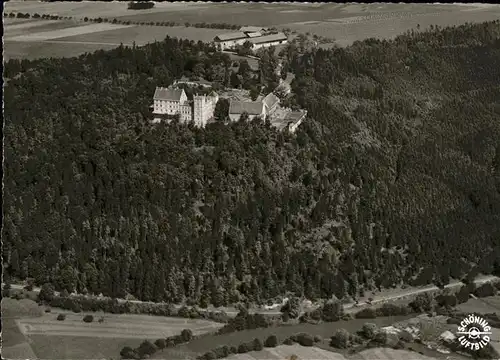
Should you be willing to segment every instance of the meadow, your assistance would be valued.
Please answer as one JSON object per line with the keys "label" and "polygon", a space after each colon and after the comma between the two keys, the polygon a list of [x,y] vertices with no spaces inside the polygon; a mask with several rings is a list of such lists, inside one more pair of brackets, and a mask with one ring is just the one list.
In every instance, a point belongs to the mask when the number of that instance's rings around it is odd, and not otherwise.
{"label": "meadow", "polygon": [[[83,316],[93,313],[83,312],[78,314],[54,308],[50,313],[44,312],[45,308],[28,299],[16,300],[8,298],[2,299],[3,341],[2,355],[7,358],[36,358],[47,359],[64,358],[79,359],[116,358],[123,347],[128,346],[136,347],[145,339],[152,341],[160,338],[178,334],[184,329],[189,328],[197,335],[216,331],[222,324],[204,320],[200,320],[142,315],[110,314],[94,313],[95,320],[91,323],[82,322]],[[63,321],[57,320],[58,314],[65,314],[67,318]],[[105,320],[101,323],[96,320],[103,315]]]}
{"label": "meadow", "polygon": [[[167,349],[162,353],[158,353],[153,356],[155,358],[163,358],[161,357],[173,358],[180,354],[193,358],[217,347],[225,345],[232,346],[237,346],[242,343],[250,341],[256,338],[264,340],[271,335],[276,335],[279,341],[283,341],[286,338],[292,335],[303,332],[313,335],[318,335],[327,339],[331,337],[337,329],[343,328],[351,332],[357,332],[367,320],[361,319],[353,319],[353,320],[316,324],[297,324],[280,326],[279,328],[264,328],[240,331],[222,335],[207,335],[194,340],[186,344],[180,345],[173,349]],[[373,319],[369,320],[381,327],[390,325],[396,322],[410,318],[410,316],[396,316]]]}
{"label": "meadow", "polygon": [[354,355],[346,358],[343,354],[329,351],[314,347],[303,347],[299,345],[282,345],[275,348],[267,348],[258,352],[251,352],[244,354],[231,355],[228,360],[259,360],[264,359],[268,360],[279,359],[290,359],[292,355],[296,355],[300,359],[331,360],[344,360],[348,359],[357,360],[390,360],[394,359],[429,360],[434,359],[417,353],[401,350],[395,350],[388,348],[379,348],[366,350]]}
{"label": "meadow", "polygon": [[457,307],[460,311],[465,312],[493,313],[495,312],[500,314],[500,296],[495,296],[477,299],[471,299],[467,302],[463,304],[458,305]]}
{"label": "meadow", "polygon": [[239,25],[273,26],[335,39],[338,45],[344,46],[369,37],[392,38],[408,30],[420,28],[424,29],[434,25],[444,26],[498,19],[500,15],[500,5],[484,5],[462,6],[458,5],[382,4],[349,5],[345,4],[243,4],[235,3],[217,4],[195,3],[157,3],[154,8],[145,10],[128,10],[125,2],[56,2],[52,3],[29,1],[11,1],[6,3],[4,13],[19,12],[71,16],[75,20],[59,20],[55,21],[28,19],[5,19],[5,59],[74,56],[100,49],[110,49],[122,43],[126,45],[143,45],[150,42],[163,40],[167,35],[197,41],[211,41],[215,36],[229,30],[222,30],[179,26],[173,27],[137,25],[126,26],[106,23],[100,24],[89,24],[82,22],[85,17],[94,18],[98,17],[136,22],[159,22],[174,21],[178,23],[223,23]]}

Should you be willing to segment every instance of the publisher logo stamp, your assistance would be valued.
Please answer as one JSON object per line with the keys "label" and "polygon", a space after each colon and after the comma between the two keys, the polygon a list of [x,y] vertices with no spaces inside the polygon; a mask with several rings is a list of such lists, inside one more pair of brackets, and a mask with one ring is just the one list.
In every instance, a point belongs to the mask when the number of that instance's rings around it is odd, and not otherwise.
{"label": "publisher logo stamp", "polygon": [[475,350],[479,350],[483,348],[490,342],[491,328],[487,321],[481,317],[476,315],[471,314],[462,320],[458,328],[458,332],[457,333],[459,336],[458,340],[461,346],[467,349]]}

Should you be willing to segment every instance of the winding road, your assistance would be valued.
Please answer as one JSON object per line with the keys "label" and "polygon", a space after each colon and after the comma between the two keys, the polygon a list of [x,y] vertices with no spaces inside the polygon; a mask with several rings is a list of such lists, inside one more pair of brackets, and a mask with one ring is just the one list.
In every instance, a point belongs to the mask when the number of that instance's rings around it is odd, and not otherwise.
{"label": "winding road", "polygon": [[[388,290],[385,294],[377,295],[373,295],[373,299],[370,304],[361,300],[357,305],[353,303],[344,304],[344,309],[346,313],[353,313],[365,307],[386,302],[405,299],[416,295],[439,290],[438,286],[432,285],[418,288],[411,288],[403,290]],[[225,311],[228,316],[235,316],[239,311],[234,307],[221,307],[217,308],[210,306],[206,309],[199,309],[202,311]],[[277,309],[269,309],[257,308],[249,309],[249,313],[260,313],[266,315],[277,315],[281,314],[278,306]],[[479,276],[474,281],[476,285],[481,285],[488,282],[496,281],[500,281],[500,278],[495,276],[488,275],[486,276]],[[156,304],[154,302],[137,300],[117,299],[119,303],[127,302],[134,303]],[[453,289],[461,286],[464,284],[459,281],[453,281],[444,287],[447,289]],[[301,313],[313,310],[320,305],[313,305],[311,306],[303,306]],[[22,290],[25,285],[17,284],[11,284],[11,289]],[[32,291],[38,293],[41,289],[38,287],[34,287]],[[177,309],[181,308],[184,305],[173,305]]]}

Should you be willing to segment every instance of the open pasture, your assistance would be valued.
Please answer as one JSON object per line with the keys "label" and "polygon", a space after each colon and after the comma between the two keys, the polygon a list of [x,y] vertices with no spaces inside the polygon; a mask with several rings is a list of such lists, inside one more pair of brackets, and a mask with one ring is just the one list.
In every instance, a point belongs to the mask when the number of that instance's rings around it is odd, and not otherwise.
{"label": "open pasture", "polygon": [[46,14],[65,16],[70,16],[78,18],[90,17],[95,18],[99,17],[106,18],[113,18],[138,13],[145,15],[157,13],[169,13],[191,9],[196,9],[205,7],[207,5],[192,3],[157,3],[154,8],[143,10],[128,10],[128,2],[90,2],[86,1],[76,2],[51,2],[29,1],[17,1],[13,0],[5,3],[4,8],[4,13],[14,12]]}
{"label": "open pasture", "polygon": [[[41,317],[26,319],[18,319],[17,323],[22,332],[26,335],[66,336],[83,337],[118,338],[128,338],[155,339],[179,334],[184,329],[189,328],[196,335],[214,331],[223,325],[222,324],[204,320],[195,320],[179,318],[162,317],[145,315],[109,314],[105,314],[103,324],[97,321],[101,314],[94,314],[95,322],[87,323],[81,321],[86,314],[82,313],[77,314],[64,311],[57,311],[59,312],[45,314]],[[65,313],[67,318],[63,321],[56,320],[58,313]]]}
{"label": "open pasture", "polygon": [[485,313],[496,313],[500,316],[500,295],[489,297],[483,298],[471,299],[467,302],[459,305],[457,307],[460,311],[472,313],[472,312]]}
{"label": "open pasture", "polygon": [[301,33],[309,33],[336,39],[338,45],[347,46],[358,40],[363,40],[370,37],[391,39],[409,30],[417,30],[418,26],[422,30],[427,29],[432,25],[437,25],[441,27],[459,25],[469,22],[479,22],[497,20],[500,16],[500,6],[483,7],[445,6],[419,5],[413,4],[400,11],[376,12],[371,12],[361,15],[354,15],[338,18],[330,18],[322,20],[282,24],[281,26],[286,27]]}
{"label": "open pasture", "polygon": [[[125,346],[137,347],[145,338],[152,341],[160,338],[178,334],[184,329],[191,329],[195,335],[216,331],[222,324],[205,320],[176,318],[144,315],[110,314],[94,313],[94,322],[90,323],[83,322],[83,318],[87,313],[74,313],[53,308],[51,313],[44,313],[45,306],[40,307],[33,301],[27,299],[17,300],[7,298],[2,300],[2,320],[3,324],[2,341],[2,354],[6,358],[41,359],[84,359],[117,358],[121,349]],[[65,314],[67,318],[63,321],[57,320],[58,314]],[[98,323],[99,316],[104,316],[104,322]]]}
{"label": "open pasture", "polygon": [[[314,324],[303,324],[285,325],[278,328],[274,327],[240,331],[222,335],[207,335],[194,340],[189,343],[180,345],[173,349],[166,349],[163,354],[168,358],[174,358],[180,350],[183,354],[188,354],[193,358],[217,347],[225,345],[232,346],[237,346],[241,343],[251,341],[255,338],[264,340],[269,336],[275,334],[280,342],[292,335],[303,332],[313,335],[318,335],[326,339],[330,338],[334,334],[337,329],[343,328],[351,332],[355,332],[361,329],[363,325],[368,320],[362,319],[353,319],[353,320],[328,323]],[[387,326],[399,321],[402,321],[409,318],[409,316],[397,316],[393,317],[386,317],[369,320],[379,326]],[[176,353],[171,353],[174,349]],[[156,356],[161,356],[161,353]]]}
{"label": "open pasture", "polygon": [[121,44],[131,46],[134,42],[139,46],[155,41],[162,41],[167,36],[182,38],[186,38],[190,40],[209,42],[221,31],[214,29],[207,29],[181,26],[173,27],[124,25],[105,23],[89,23],[73,20],[19,19],[26,21],[20,22],[14,21],[6,24],[4,29],[5,59],[16,58],[22,58],[33,59],[43,57],[64,57],[77,56],[84,53],[98,50],[115,48]]}
{"label": "open pasture", "polygon": [[1,302],[2,328],[2,352],[3,358],[16,359],[32,359],[36,358],[31,346],[30,341],[20,330],[16,323],[16,319],[22,318],[35,318],[43,316],[43,307],[39,307],[34,301],[28,299],[16,300],[8,298],[3,298]]}
{"label": "open pasture", "polygon": [[120,315],[106,314],[103,324],[97,322],[98,315],[96,314],[94,322],[86,323],[82,321],[84,314],[76,314],[60,311],[66,314],[66,319],[62,321],[56,321],[57,313],[50,313],[39,319],[18,320],[17,322],[21,330],[30,341],[34,353],[41,359],[85,359],[118,358],[121,350],[124,346],[137,347],[145,338],[153,343],[156,339],[178,334],[184,329],[189,328],[196,335],[214,331],[223,324],[202,320],[196,320],[143,315]]}
{"label": "open pasture", "polygon": [[363,360],[398,360],[402,359],[421,360],[431,360],[432,358],[412,352],[401,350],[395,350],[388,348],[377,348],[366,350],[352,356],[346,358],[343,354],[325,350],[315,347],[303,347],[299,345],[292,345],[290,346],[282,345],[275,348],[267,348],[258,352],[250,352],[246,354],[240,354],[232,355],[227,359],[234,360],[255,360],[290,359],[292,355],[296,355],[300,359],[331,360],[344,360],[348,359]]}
{"label": "open pasture", "polygon": [[215,29],[209,29],[180,26],[174,27],[152,26],[130,26],[126,28],[104,30],[102,31],[90,32],[83,34],[58,38],[57,41],[74,42],[94,42],[115,43],[119,44],[130,45],[134,42],[139,46],[144,45],[151,42],[164,40],[166,36],[181,38],[186,38],[190,40],[207,42],[212,41],[214,37],[218,35],[222,31]]}
{"label": "open pasture", "polygon": [[355,41],[371,37],[382,38],[392,38],[408,30],[420,28],[424,29],[434,25],[444,26],[462,24],[466,22],[479,22],[498,19],[500,15],[500,5],[439,5],[425,4],[309,4],[291,3],[287,4],[241,3],[210,4],[204,3],[157,3],[153,9],[141,10],[128,10],[126,2],[59,2],[11,1],[5,4],[5,12],[21,12],[72,16],[74,20],[53,20],[5,18],[5,58],[28,58],[74,56],[100,49],[110,49],[122,43],[126,45],[143,45],[150,42],[163,40],[167,35],[197,41],[211,41],[215,36],[229,30],[224,30],[178,26],[174,27],[133,25],[128,26],[106,23],[86,23],[81,21],[84,17],[129,20],[135,22],[159,22],[174,21],[180,23],[224,23],[240,25],[274,26],[336,39],[338,45],[348,45]]}
{"label": "open pasture", "polygon": [[[9,37],[11,36],[5,36],[5,40],[24,42],[35,42],[75,36],[98,32],[104,32],[108,30],[121,30],[130,26],[105,23],[81,25],[73,26],[73,24],[67,24],[56,22],[57,23],[41,24],[50,27],[58,26],[61,28],[48,30],[44,29],[40,29],[44,27],[42,26],[36,27],[35,31],[31,33]],[[31,25],[31,28],[39,24],[35,23],[31,23],[29,24],[19,24],[22,25]]]}

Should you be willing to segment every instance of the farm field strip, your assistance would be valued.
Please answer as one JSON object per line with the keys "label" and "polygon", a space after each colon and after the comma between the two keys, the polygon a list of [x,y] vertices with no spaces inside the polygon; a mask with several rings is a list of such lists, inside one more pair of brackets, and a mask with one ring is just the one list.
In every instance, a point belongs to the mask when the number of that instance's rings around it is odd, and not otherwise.
{"label": "farm field strip", "polygon": [[18,36],[31,35],[45,32],[50,31],[54,31],[64,29],[74,28],[85,25],[82,23],[78,23],[74,21],[69,20],[41,20],[34,22],[11,25],[7,25],[4,30],[4,39],[8,40],[14,38]]}
{"label": "farm field strip", "polygon": [[267,348],[258,352],[253,351],[245,354],[234,354],[228,357],[228,359],[235,360],[271,360],[290,359],[291,355],[296,355],[299,359],[320,360],[344,360],[348,359],[357,360],[398,360],[402,359],[421,360],[435,360],[434,358],[403,350],[396,350],[388,348],[377,348],[365,350],[347,358],[343,354],[314,347],[305,347],[296,344],[288,346],[282,345],[275,348]]}
{"label": "farm field strip", "polygon": [[71,44],[92,45],[104,45],[108,46],[117,47],[123,44],[124,46],[131,45],[133,44],[121,43],[100,42],[79,41],[62,41],[55,39],[53,40],[44,40],[43,43],[50,44]]}
{"label": "farm field strip", "polygon": [[49,24],[55,24],[60,22],[57,20],[40,20],[38,21],[31,21],[16,23],[18,22],[12,23],[8,23],[4,24],[7,30],[11,31],[13,30],[17,30],[30,28],[43,26]]}
{"label": "farm field strip", "polygon": [[9,38],[9,40],[14,41],[23,41],[25,42],[51,40],[54,39],[97,32],[120,29],[130,27],[129,25],[121,25],[105,23],[99,24],[93,24],[48,31],[34,33],[16,36]]}
{"label": "farm field strip", "polygon": [[399,18],[383,19],[375,21],[367,21],[351,23],[342,23],[330,21],[326,21],[315,24],[297,24],[291,23],[284,26],[302,33],[308,32],[317,35],[336,38],[338,44],[343,46],[348,45],[357,40],[363,40],[370,37],[391,39],[409,30],[416,29],[418,24],[423,29],[427,28],[431,25],[448,26],[459,25],[469,22],[479,22],[497,20],[500,16],[500,7],[497,7],[498,11],[478,11],[474,13],[465,13],[462,11],[456,11],[444,12],[439,16],[432,14],[424,14],[417,16],[406,18]]}
{"label": "farm field strip", "polygon": [[105,319],[103,323],[98,323],[97,318],[99,314],[95,315],[96,319],[91,323],[86,323],[82,321],[83,315],[67,314],[65,321],[58,321],[55,314],[47,314],[39,318],[23,319],[15,320],[23,335],[69,336],[78,337],[82,337],[133,338],[157,338],[161,336],[165,337],[178,334],[184,329],[188,328],[192,330],[194,334],[198,335],[214,331],[223,326],[222,324],[200,319],[195,320],[139,315],[112,315],[106,314]]}
{"label": "farm field strip", "polygon": [[[39,359],[80,359],[84,360],[91,359],[120,359],[119,353],[124,346],[137,347],[147,337],[141,338],[101,338],[96,335],[92,337],[56,336],[32,335],[30,337],[32,349]],[[156,336],[148,340],[153,341],[160,336]]]}
{"label": "farm field strip", "polygon": [[3,21],[4,27],[7,25],[17,24],[33,22],[38,20],[39,19],[28,18],[30,19],[19,18],[3,17]]}
{"label": "farm field strip", "polygon": [[42,58],[59,57],[67,57],[78,56],[87,53],[91,53],[100,50],[109,50],[117,47],[117,45],[98,44],[86,43],[78,43],[78,47],[73,43],[68,43],[51,41],[35,42],[15,42],[4,40],[4,60],[8,61],[10,59],[28,59],[30,60]]}
{"label": "farm field strip", "polygon": [[396,21],[404,19],[411,18],[426,16],[440,16],[444,13],[440,12],[436,12],[434,13],[422,13],[418,14],[406,13],[397,14],[389,16],[383,16],[383,14],[375,16],[376,15],[360,16],[352,17],[336,19],[326,19],[325,22],[331,22],[343,24],[348,24],[365,23],[372,22],[376,23],[386,21]]}
{"label": "farm field strip", "polygon": [[208,29],[179,26],[175,27],[137,26],[130,26],[126,28],[95,32],[72,36],[60,37],[55,41],[79,42],[90,43],[88,42],[97,43],[101,42],[108,43],[118,43],[131,44],[134,42],[138,45],[144,45],[151,42],[164,40],[166,36],[174,37],[196,41],[202,41],[206,42],[213,41],[214,37],[221,33],[221,30],[213,29]]}
{"label": "farm field strip", "polygon": [[[136,11],[129,10],[126,2],[88,2],[84,1],[80,2],[59,2],[51,3],[35,1],[10,1],[5,3],[4,13],[15,12],[46,14],[65,16],[84,17],[115,17],[134,14]],[[204,6],[199,4],[177,3],[156,3],[154,8],[145,10],[139,10],[140,14],[146,15],[161,12],[169,13],[177,11],[188,10]]]}

